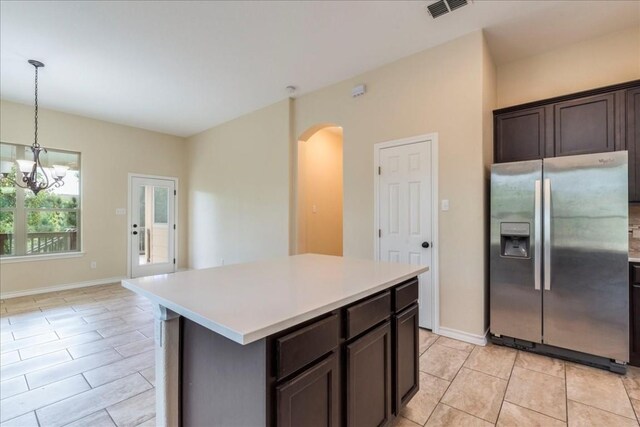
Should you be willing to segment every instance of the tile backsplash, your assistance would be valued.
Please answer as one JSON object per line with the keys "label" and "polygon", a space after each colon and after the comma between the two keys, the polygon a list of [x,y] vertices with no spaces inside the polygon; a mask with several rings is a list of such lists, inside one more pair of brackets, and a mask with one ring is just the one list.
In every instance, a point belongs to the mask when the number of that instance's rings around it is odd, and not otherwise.
{"label": "tile backsplash", "polygon": [[630,257],[636,258],[640,258],[640,204],[630,204],[629,207],[629,247]]}

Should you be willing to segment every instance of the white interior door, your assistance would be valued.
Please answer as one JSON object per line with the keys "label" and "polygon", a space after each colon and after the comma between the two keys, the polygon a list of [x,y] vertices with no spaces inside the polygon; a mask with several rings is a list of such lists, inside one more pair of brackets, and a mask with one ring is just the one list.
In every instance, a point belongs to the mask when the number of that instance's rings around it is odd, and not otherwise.
{"label": "white interior door", "polygon": [[130,241],[131,277],[137,277],[175,272],[175,212],[176,184],[174,180],[142,177],[131,177],[130,201],[130,216],[129,221],[131,237]]}
{"label": "white interior door", "polygon": [[431,329],[433,325],[433,316],[432,253],[431,246],[432,242],[431,147],[431,141],[423,141],[381,149],[379,155],[379,192],[378,196],[379,228],[379,260],[429,266],[429,271],[419,276],[420,301],[419,318],[419,326]]}

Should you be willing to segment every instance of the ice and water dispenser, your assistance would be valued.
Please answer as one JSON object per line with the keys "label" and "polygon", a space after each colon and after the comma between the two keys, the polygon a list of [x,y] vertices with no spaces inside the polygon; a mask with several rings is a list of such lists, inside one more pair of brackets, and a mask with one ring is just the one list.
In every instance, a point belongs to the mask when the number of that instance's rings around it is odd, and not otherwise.
{"label": "ice and water dispenser", "polygon": [[501,240],[501,255],[507,257],[530,258],[530,223],[523,223],[505,222],[500,224]]}

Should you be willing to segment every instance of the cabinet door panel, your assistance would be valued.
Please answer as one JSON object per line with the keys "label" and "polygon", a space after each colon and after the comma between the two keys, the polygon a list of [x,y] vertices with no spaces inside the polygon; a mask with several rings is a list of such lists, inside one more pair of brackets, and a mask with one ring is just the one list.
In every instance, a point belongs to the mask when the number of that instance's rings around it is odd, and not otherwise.
{"label": "cabinet door panel", "polygon": [[277,426],[282,427],[295,427],[299,426],[320,427],[339,427],[339,421],[339,362],[338,356],[334,352],[331,356],[305,371],[293,379],[282,384],[276,388],[277,402]]}
{"label": "cabinet door panel", "polygon": [[627,147],[629,155],[629,201],[640,202],[640,88],[628,90],[626,95],[627,101],[627,127],[626,131],[627,139]]}
{"label": "cabinet door panel", "polygon": [[390,321],[382,325],[346,346],[346,366],[347,394],[346,398],[347,426],[352,427],[372,427],[384,425],[390,421],[391,415],[391,330]]}
{"label": "cabinet door panel", "polygon": [[555,131],[555,156],[562,156],[615,151],[615,121],[614,117],[615,107],[615,93],[600,95],[557,103],[554,107]]}
{"label": "cabinet door panel", "polygon": [[394,361],[395,383],[395,408],[394,412],[398,414],[403,406],[415,395],[419,388],[419,359],[418,316],[418,305],[416,304],[394,317],[395,343],[395,356]]}
{"label": "cabinet door panel", "polygon": [[545,137],[545,108],[537,108],[503,114],[496,116],[495,121],[496,142],[495,153],[496,162],[508,162],[540,159],[544,157]]}

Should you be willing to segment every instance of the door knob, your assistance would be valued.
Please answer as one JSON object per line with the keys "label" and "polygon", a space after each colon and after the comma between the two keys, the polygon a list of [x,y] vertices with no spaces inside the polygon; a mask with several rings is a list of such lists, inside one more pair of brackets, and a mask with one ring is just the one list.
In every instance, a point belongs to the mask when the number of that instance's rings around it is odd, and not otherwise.
{"label": "door knob", "polygon": [[429,248],[430,246],[431,245],[427,242],[423,242],[421,246],[424,248]]}
{"label": "door knob", "polygon": [[139,226],[137,224],[133,224],[133,228],[137,228]]}
{"label": "door knob", "polygon": [[137,231],[133,231],[132,233],[133,235],[137,235],[139,233]]}

